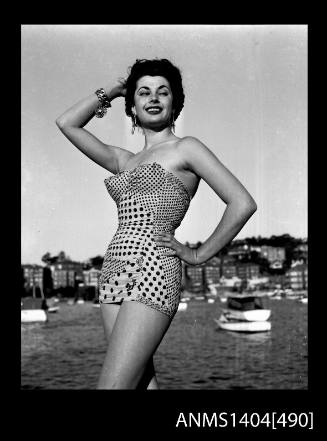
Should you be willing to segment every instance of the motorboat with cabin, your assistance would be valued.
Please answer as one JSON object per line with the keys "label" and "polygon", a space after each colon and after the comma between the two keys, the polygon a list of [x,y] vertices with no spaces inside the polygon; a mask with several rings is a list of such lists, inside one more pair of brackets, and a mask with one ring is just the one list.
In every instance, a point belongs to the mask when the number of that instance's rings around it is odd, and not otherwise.
{"label": "motorboat with cabin", "polygon": [[268,320],[271,314],[271,310],[263,308],[262,297],[251,295],[245,295],[241,294],[237,295],[229,296],[227,300],[227,308],[223,308],[221,311],[221,316],[217,319],[215,321],[220,329],[239,332],[254,332],[269,331],[271,328],[271,324]]}

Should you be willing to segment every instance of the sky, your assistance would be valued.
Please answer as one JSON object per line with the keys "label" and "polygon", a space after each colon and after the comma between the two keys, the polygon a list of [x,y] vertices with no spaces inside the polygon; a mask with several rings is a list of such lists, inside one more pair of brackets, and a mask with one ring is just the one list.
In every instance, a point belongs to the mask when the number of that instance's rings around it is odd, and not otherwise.
{"label": "sky", "polygon": [[[41,264],[41,257],[47,252],[54,256],[63,250],[72,260],[84,261],[97,255],[103,255],[118,226],[117,208],[107,191],[103,181],[110,173],[86,157],[67,140],[56,126],[55,121],[65,110],[100,87],[115,83],[118,78],[127,76],[128,67],[140,58],[167,58],[181,69],[185,96],[184,108],[176,123],[176,136],[193,136],[202,141],[242,183],[255,199],[258,209],[235,239],[256,236],[269,237],[273,235],[289,234],[295,237],[307,237],[307,25],[22,25],[21,30],[21,134],[21,263]],[[226,206],[207,183],[202,180],[175,237],[182,243],[204,241],[211,235],[222,216]],[[104,118],[94,118],[84,127],[104,142],[122,147],[136,153],[144,147],[144,139],[141,133],[131,134],[131,123],[124,111],[124,99],[117,98]]]}

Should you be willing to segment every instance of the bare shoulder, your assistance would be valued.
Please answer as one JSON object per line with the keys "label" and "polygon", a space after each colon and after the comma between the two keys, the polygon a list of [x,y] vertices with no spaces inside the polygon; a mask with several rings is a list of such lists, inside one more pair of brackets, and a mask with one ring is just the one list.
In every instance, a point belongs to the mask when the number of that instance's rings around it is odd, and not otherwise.
{"label": "bare shoulder", "polygon": [[213,151],[197,138],[190,136],[181,139],[179,143],[179,148],[180,154],[183,159],[185,166],[199,177],[203,179],[223,201],[227,203],[235,199],[242,200],[251,200],[251,197],[245,188],[240,182],[224,164],[220,160]]}
{"label": "bare shoulder", "polygon": [[186,136],[182,138],[180,138],[178,145],[179,143],[180,148],[185,149],[192,147],[196,147],[203,146],[205,145],[197,138],[193,136]]}
{"label": "bare shoulder", "polygon": [[193,172],[202,177],[201,171],[203,167],[203,163],[214,159],[219,160],[210,149],[202,142],[198,138],[191,136],[185,136],[179,140],[178,145],[178,149],[180,156],[184,163],[185,168],[186,168]]}

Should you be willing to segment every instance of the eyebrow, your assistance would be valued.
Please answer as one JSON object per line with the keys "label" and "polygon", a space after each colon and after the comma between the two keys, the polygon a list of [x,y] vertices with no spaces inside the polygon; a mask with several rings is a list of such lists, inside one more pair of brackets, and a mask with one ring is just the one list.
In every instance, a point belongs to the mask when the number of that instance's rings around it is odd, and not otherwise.
{"label": "eyebrow", "polygon": [[[169,89],[170,88],[166,85],[162,85],[158,87],[158,89],[165,88]],[[142,89],[143,88],[149,90],[151,89],[147,86],[141,86],[138,90],[138,91]]]}

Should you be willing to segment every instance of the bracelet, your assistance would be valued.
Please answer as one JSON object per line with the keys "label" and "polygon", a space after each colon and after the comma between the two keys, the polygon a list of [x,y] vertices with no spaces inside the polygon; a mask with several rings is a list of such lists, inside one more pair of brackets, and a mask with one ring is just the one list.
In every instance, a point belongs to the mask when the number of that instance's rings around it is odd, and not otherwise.
{"label": "bracelet", "polygon": [[101,89],[96,90],[95,94],[96,94],[100,103],[103,107],[107,108],[111,107],[110,101],[109,100],[103,88],[99,88]]}
{"label": "bracelet", "polygon": [[99,88],[101,89],[96,90],[95,94],[96,94],[100,103],[100,104],[96,110],[95,111],[95,115],[96,117],[101,118],[106,114],[107,110],[107,108],[111,107],[110,101],[109,100],[103,88]]}

